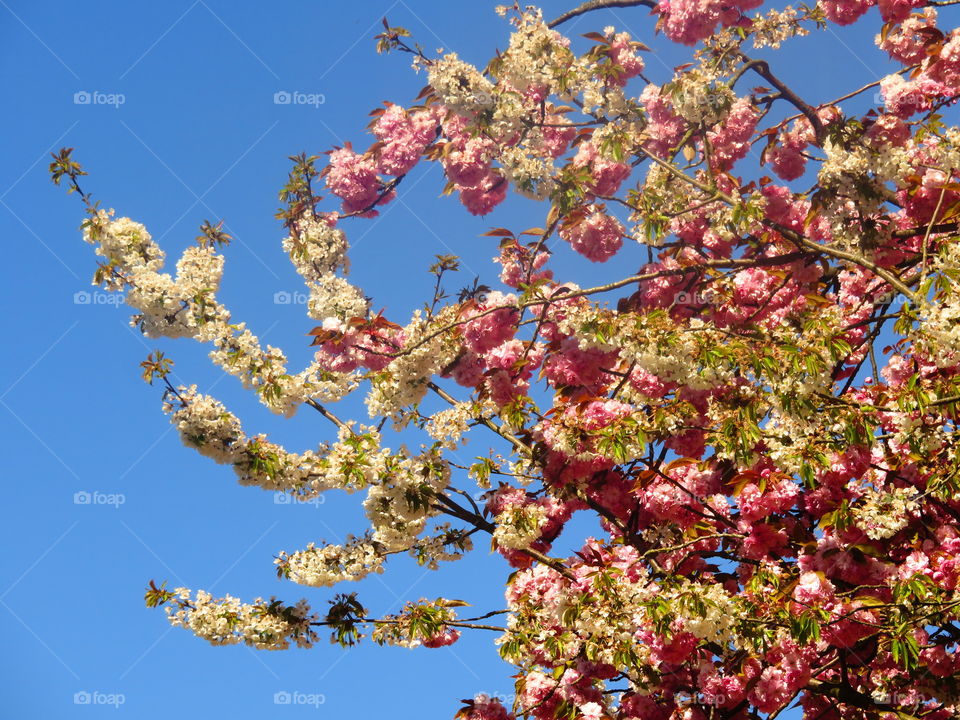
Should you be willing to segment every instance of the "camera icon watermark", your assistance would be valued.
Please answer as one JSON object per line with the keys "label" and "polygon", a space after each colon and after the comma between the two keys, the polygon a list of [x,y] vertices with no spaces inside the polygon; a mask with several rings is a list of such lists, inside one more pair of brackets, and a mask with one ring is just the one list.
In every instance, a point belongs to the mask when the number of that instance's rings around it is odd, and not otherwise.
{"label": "camera icon watermark", "polygon": [[274,93],[273,98],[274,105],[300,105],[311,106],[317,109],[327,101],[323,93],[308,93],[295,90],[293,91],[280,90]]}
{"label": "camera icon watermark", "polygon": [[280,491],[276,491],[274,495],[273,501],[275,505],[311,505],[317,508],[325,503],[325,498],[322,494],[314,497],[303,498]]}
{"label": "camera icon watermark", "polygon": [[278,291],[274,293],[273,300],[274,304],[279,305],[306,305],[309,300],[309,294],[301,292]]}
{"label": "camera icon watermark", "polygon": [[122,294],[97,291],[90,291],[83,290],[73,293],[73,303],[76,305],[104,305],[118,307],[125,302],[125,298]]}
{"label": "camera icon watermark", "polygon": [[73,705],[103,705],[112,706],[117,709],[126,702],[125,694],[119,693],[107,693],[99,691],[88,691],[85,690],[76,692],[73,696]]}
{"label": "camera icon watermark", "polygon": [[475,92],[472,97],[473,102],[480,107],[489,108],[493,107],[495,103],[494,97],[491,93],[483,92]]}
{"label": "camera icon watermark", "polygon": [[101,105],[112,106],[117,109],[126,102],[126,96],[122,93],[108,93],[95,90],[93,91],[81,90],[73,93],[73,103],[76,105]]}
{"label": "camera icon watermark", "polygon": [[275,705],[296,705],[311,706],[318,709],[325,703],[325,695],[318,693],[307,693],[296,691],[279,691],[273,694],[273,701]]}
{"label": "camera icon watermark", "polygon": [[126,502],[125,494],[120,493],[106,493],[98,491],[78,491],[73,494],[73,504],[77,505],[96,506],[111,506],[117,509]]}

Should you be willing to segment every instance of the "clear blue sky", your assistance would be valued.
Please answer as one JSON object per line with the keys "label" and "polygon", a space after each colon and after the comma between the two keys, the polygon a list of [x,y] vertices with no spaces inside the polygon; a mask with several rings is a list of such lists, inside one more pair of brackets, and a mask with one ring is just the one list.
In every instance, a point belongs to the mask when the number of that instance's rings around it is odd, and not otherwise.
{"label": "clear blue sky", "polygon": [[[0,77],[8,110],[0,118],[0,230],[8,249],[3,294],[0,412],[5,447],[0,612],[5,648],[0,667],[3,718],[164,717],[177,710],[208,717],[364,717],[387,710],[395,718],[451,718],[460,697],[512,693],[511,667],[500,662],[490,635],[467,636],[449,649],[408,651],[365,645],[348,652],[323,644],[309,651],[258,653],[244,647],[213,648],[143,607],[143,588],[150,578],[242,596],[306,597],[321,610],[333,593],[277,581],[271,564],[275,552],[364,530],[358,499],[329,496],[321,506],[276,505],[272,494],[238,486],[232,473],[183,448],[159,407],[160,391],[141,382],[137,365],[155,345],[128,329],[126,306],[83,302],[94,267],[92,249],[80,241],[81,206],[47,180],[48,151],[71,145],[91,175],[83,184],[108,207],[144,223],[173,257],[194,238],[200,221],[223,219],[236,241],[229,249],[222,300],[263,339],[284,348],[297,366],[309,357],[304,334],[312,325],[297,306],[275,304],[275,293],[303,291],[280,247],[281,230],[273,216],[291,153],[321,152],[346,140],[365,147],[367,114],[382,101],[409,102],[426,81],[414,75],[405,56],[377,56],[371,39],[382,16],[409,28],[430,52],[442,47],[480,64],[506,43],[507,28],[489,1],[391,0],[264,3],[188,0],[153,3],[0,0]],[[468,272],[492,282],[495,240],[477,237],[492,226],[530,227],[542,223],[544,208],[512,200],[486,219],[471,218],[453,197],[437,199],[444,182],[439,167],[425,165],[413,173],[380,220],[348,224],[356,281],[400,322],[428,291],[426,267],[437,252],[462,255]],[[443,595],[470,600],[481,611],[501,607],[506,564],[481,548],[468,559],[429,574],[402,560],[358,588],[363,602],[376,613],[395,611],[403,600]],[[874,10],[866,27],[837,30],[794,45],[773,68],[821,101],[877,79],[887,71],[883,56],[865,41],[880,25]],[[331,435],[321,417],[304,411],[289,423],[275,418],[209,365],[203,347],[186,341],[161,345],[177,361],[177,380],[211,391],[244,417],[247,427],[303,451]],[[662,83],[687,54],[652,37],[653,21],[643,8],[587,16],[565,30],[577,34],[616,24],[658,50],[648,58],[648,75]],[[618,267],[596,269],[562,249],[555,267],[583,285],[605,273],[632,272],[643,256],[636,247],[618,258]],[[284,691],[325,696],[322,707],[277,707],[273,694]],[[272,99],[278,91],[323,94],[323,105],[277,105]],[[80,692],[124,696],[122,706],[74,704]],[[123,505],[74,503],[76,492],[123,495]],[[571,6],[574,0],[544,2],[550,17]]]}

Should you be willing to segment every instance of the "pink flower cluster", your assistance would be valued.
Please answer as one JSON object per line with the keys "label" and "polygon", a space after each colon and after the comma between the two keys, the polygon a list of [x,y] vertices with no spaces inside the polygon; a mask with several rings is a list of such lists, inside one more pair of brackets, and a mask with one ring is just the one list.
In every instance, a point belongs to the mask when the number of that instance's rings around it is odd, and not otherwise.
{"label": "pink flower cluster", "polygon": [[856,21],[872,7],[876,4],[876,0],[821,0],[820,5],[823,9],[828,20],[840,25],[847,25]]}
{"label": "pink flower cluster", "polygon": [[668,96],[664,94],[659,86],[649,83],[641,93],[640,100],[647,112],[649,124],[647,134],[651,139],[644,145],[648,151],[664,158],[675,148],[683,136],[686,129],[686,122],[675,112]]}
{"label": "pink flower cluster", "polygon": [[436,648],[448,646],[454,644],[459,638],[461,634],[459,630],[447,627],[440,632],[423,641],[423,646],[427,648]]}
{"label": "pink flower cluster", "polygon": [[363,213],[370,217],[376,212],[372,209],[375,205],[387,202],[392,198],[392,193],[385,195],[385,187],[378,175],[377,161],[371,156],[358,154],[348,147],[337,149],[331,153],[327,171],[326,182],[331,192],[343,200],[343,213]]}
{"label": "pink flower cluster", "polygon": [[937,13],[934,8],[925,8],[922,14],[915,14],[905,18],[900,24],[892,28],[885,36],[877,36],[877,44],[893,58],[906,65],[918,64],[926,58],[926,48],[935,42],[943,34],[936,30]]}
{"label": "pink flower cluster", "polygon": [[428,145],[436,138],[438,125],[435,110],[420,110],[409,114],[400,105],[390,104],[374,123],[373,132],[381,144],[378,157],[379,169],[382,174],[396,176],[403,176],[416,165]]}
{"label": "pink flower cluster", "polygon": [[629,165],[609,159],[602,155],[591,141],[587,141],[580,145],[577,152],[572,161],[573,167],[589,169],[591,179],[589,188],[594,195],[607,196],[615,194],[623,182],[632,173]]}
{"label": "pink flower cluster", "polygon": [[635,50],[629,34],[624,32],[615,34],[610,40],[608,54],[615,66],[621,68],[613,81],[618,85],[623,86],[630,79],[640,74],[644,68],[644,62]]}
{"label": "pink flower cluster", "polygon": [[542,269],[549,259],[550,255],[548,251],[538,247],[530,248],[513,239],[509,241],[505,240],[501,242],[499,255],[493,259],[501,265],[500,280],[507,286],[515,289],[526,283],[534,284],[553,277],[552,271]]}
{"label": "pink flower cluster", "polygon": [[749,701],[762,713],[771,713],[780,709],[808,684],[812,676],[812,665],[816,658],[816,651],[812,648],[799,649],[792,640],[785,640],[766,653],[765,660],[768,665],[761,670],[759,661],[753,658],[746,660],[744,670],[747,677],[755,680],[755,684],[748,694]]}
{"label": "pink flower cluster", "polygon": [[499,699],[491,698],[484,694],[479,694],[472,700],[466,701],[466,707],[456,716],[460,720],[515,720],[515,716],[506,709]]}
{"label": "pink flower cluster", "polygon": [[743,12],[761,5],[763,0],[664,0],[656,7],[661,16],[660,25],[667,36],[673,41],[687,45],[694,45],[710,36],[719,24],[726,28],[744,21]]}
{"label": "pink flower cluster", "polygon": [[448,144],[441,159],[448,177],[460,195],[461,201],[473,215],[485,215],[506,198],[507,181],[491,167],[495,144],[492,140],[473,131],[467,119],[460,115],[452,114],[441,125]]}
{"label": "pink flower cluster", "polygon": [[569,243],[575,251],[593,262],[605,262],[615,255],[622,246],[622,238],[625,230],[618,220],[605,212],[603,206],[592,205],[586,208],[580,213],[570,215],[559,231],[560,237]]}
{"label": "pink flower cluster", "polygon": [[730,170],[735,162],[745,157],[750,150],[754,131],[759,117],[757,112],[748,98],[738,98],[732,106],[728,115],[718,128],[710,131],[707,136],[712,147],[714,163],[721,170]]}
{"label": "pink flower cluster", "polygon": [[804,149],[814,140],[812,129],[809,122],[805,117],[793,122],[789,129],[778,134],[776,138],[776,144],[767,147],[763,155],[764,161],[769,164],[774,173],[784,180],[789,181],[799,178],[805,172],[806,159],[803,155]]}

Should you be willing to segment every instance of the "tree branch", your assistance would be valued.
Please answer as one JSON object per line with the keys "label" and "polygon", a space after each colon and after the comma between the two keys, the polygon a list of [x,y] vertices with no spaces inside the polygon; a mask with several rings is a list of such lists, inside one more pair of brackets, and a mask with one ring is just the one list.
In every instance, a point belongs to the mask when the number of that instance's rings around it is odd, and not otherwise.
{"label": "tree branch", "polygon": [[656,8],[658,4],[652,0],[588,0],[578,7],[564,13],[548,23],[548,27],[553,28],[576,17],[592,11],[602,9],[623,8],[639,6],[644,6],[652,9]]}

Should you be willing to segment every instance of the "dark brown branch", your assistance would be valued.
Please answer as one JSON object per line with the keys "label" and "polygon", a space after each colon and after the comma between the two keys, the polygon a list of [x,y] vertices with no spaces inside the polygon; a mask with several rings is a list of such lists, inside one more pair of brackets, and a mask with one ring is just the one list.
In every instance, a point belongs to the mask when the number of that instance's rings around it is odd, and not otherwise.
{"label": "dark brown branch", "polygon": [[577,7],[564,13],[552,21],[548,23],[548,27],[553,28],[576,17],[595,10],[644,6],[652,9],[657,7],[657,3],[652,0],[588,0]]}
{"label": "dark brown branch", "polygon": [[741,53],[740,57],[747,63],[740,72],[748,68],[752,69],[779,91],[780,96],[792,104],[810,121],[819,145],[823,142],[825,133],[823,125],[815,110],[774,75],[766,61],[752,59]]}

